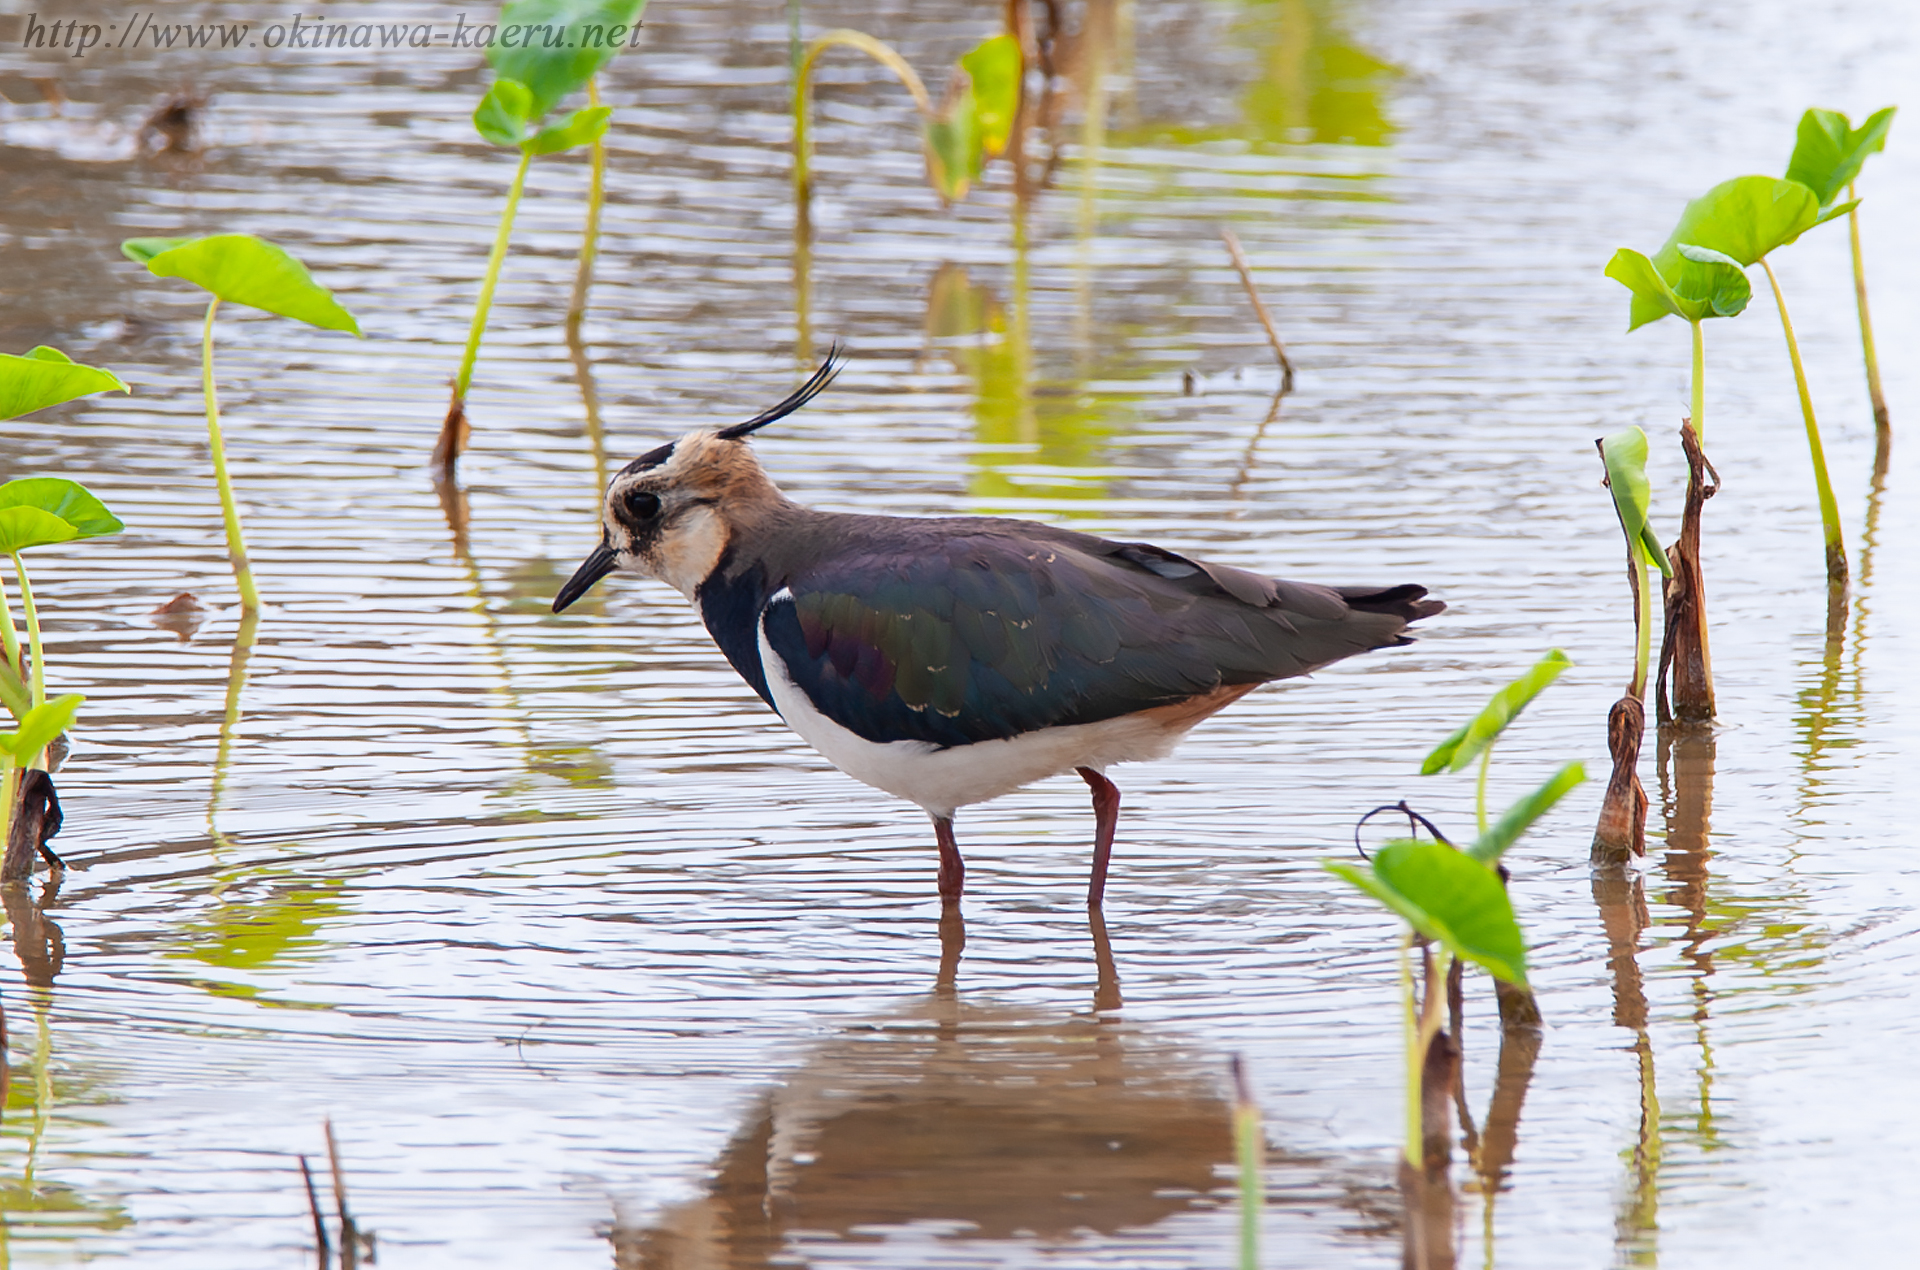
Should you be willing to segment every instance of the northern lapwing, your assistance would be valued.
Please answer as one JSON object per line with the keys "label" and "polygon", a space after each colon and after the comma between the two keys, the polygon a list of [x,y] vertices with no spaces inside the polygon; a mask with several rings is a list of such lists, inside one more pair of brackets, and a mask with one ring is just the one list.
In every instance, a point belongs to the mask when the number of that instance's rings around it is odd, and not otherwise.
{"label": "northern lapwing", "polygon": [[840,367],[836,349],[806,383],[778,405],[738,425],[693,431],[626,464],[610,481],[602,509],[602,539],[552,601],[558,613],[615,570],[664,581],[689,598],[730,664],[800,737],[853,778],[919,805],[932,817],[939,848],[938,892],[957,900],[965,872],[951,824],[956,810],[1072,769],[1090,785],[1097,826],[1088,903],[1101,904],[1121,796],[1105,773],[1114,764],[1164,757],[1193,726],[1267,681],[1299,676],[1363,651],[1408,643],[1407,624],[1445,608],[1420,586],[1334,587],[1278,580],[1140,543],[1117,542],[1030,521],[993,517],[908,518],[819,512],[792,502],[773,484],[745,442],[749,434],[794,412],[824,390]]}

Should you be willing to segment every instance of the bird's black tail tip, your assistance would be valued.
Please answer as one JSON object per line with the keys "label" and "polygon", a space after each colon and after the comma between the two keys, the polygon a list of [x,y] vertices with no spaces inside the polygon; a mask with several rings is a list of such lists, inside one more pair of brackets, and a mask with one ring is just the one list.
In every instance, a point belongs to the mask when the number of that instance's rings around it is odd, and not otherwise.
{"label": "bird's black tail tip", "polygon": [[1426,598],[1427,588],[1414,584],[1405,584],[1384,589],[1342,588],[1342,595],[1349,607],[1355,610],[1398,617],[1408,624],[1443,612],[1447,607],[1444,601]]}

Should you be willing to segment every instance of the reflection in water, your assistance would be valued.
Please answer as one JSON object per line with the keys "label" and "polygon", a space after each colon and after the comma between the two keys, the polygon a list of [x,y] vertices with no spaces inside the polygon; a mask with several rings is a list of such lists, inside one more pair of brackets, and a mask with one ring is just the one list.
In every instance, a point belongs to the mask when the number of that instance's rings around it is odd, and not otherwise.
{"label": "reflection in water", "polygon": [[1714,951],[1708,945],[1718,931],[1707,925],[1711,822],[1716,753],[1716,740],[1711,733],[1661,738],[1657,754],[1663,803],[1668,825],[1665,871],[1673,885],[1663,899],[1686,913],[1682,955],[1691,968],[1696,1040],[1700,1052],[1697,1101],[1690,1128],[1675,1120],[1700,1148],[1710,1149],[1718,1144],[1711,1098],[1714,1063],[1707,1027],[1712,994],[1709,981],[1714,969]]}
{"label": "reflection in water", "polygon": [[[67,1246],[80,1237],[121,1229],[133,1220],[119,1204],[90,1198],[79,1191],[39,1175],[56,1104],[53,1046],[54,981],[66,962],[62,929],[45,914],[57,901],[60,876],[51,876],[37,904],[23,882],[0,887],[15,952],[28,987],[26,1001],[33,1017],[33,1048],[26,1081],[5,1080],[10,1062],[0,1067],[0,1092],[8,1114],[0,1134],[0,1269],[10,1265],[16,1240],[27,1239],[37,1246],[54,1239]],[[67,1102],[93,1101],[96,1096],[75,1073],[62,1073],[63,1083],[80,1087],[67,1090]],[[9,1039],[0,1028],[0,1042]]]}
{"label": "reflection in water", "polygon": [[207,814],[207,832],[217,851],[231,844],[218,827],[218,817],[238,725],[241,716],[240,703],[248,666],[257,638],[259,610],[243,608],[230,659],[223,711],[210,787]]}
{"label": "reflection in water", "polygon": [[803,1264],[809,1239],[876,1240],[909,1227],[932,1239],[1057,1242],[1088,1232],[1111,1236],[1217,1203],[1209,1197],[1232,1158],[1230,1114],[1215,1065],[1196,1061],[1191,1051],[1102,1012],[1119,1004],[1119,987],[1102,925],[1093,928],[1099,972],[1095,1012],[1062,1016],[1035,1009],[963,1001],[953,985],[965,937],[958,906],[948,906],[941,921],[943,960],[935,991],[895,1013],[855,1026],[817,1048],[796,1072],[760,1099],[719,1160],[704,1195],[665,1211],[650,1228],[612,1230],[617,1265],[627,1270],[675,1270]]}
{"label": "reflection in water", "polygon": [[[1115,411],[1129,399],[1086,393],[1082,380],[1036,383],[1025,308],[1028,294],[1027,256],[1023,238],[1014,266],[1015,299],[1009,311],[986,285],[974,283],[964,267],[948,263],[938,269],[929,283],[926,328],[928,341],[943,352],[958,371],[973,380],[976,449],[971,493],[986,500],[1099,498],[1106,490],[1106,480],[1091,474],[1103,465],[1106,439],[1112,434]],[[1109,379],[1142,372],[1100,362],[1091,367],[1090,375]]]}
{"label": "reflection in water", "polygon": [[1627,1154],[1629,1169],[1626,1192],[1616,1214],[1616,1264],[1657,1266],[1658,1188],[1662,1149],[1661,1128],[1652,1045],[1648,1031],[1648,1005],[1638,958],[1641,935],[1650,924],[1641,873],[1625,865],[1596,866],[1592,875],[1592,890],[1606,936],[1614,999],[1614,1024],[1632,1032],[1639,1077],[1640,1122],[1635,1142]]}
{"label": "reflection in water", "polygon": [[1345,0],[1251,0],[1246,6],[1245,29],[1252,32],[1262,74],[1241,96],[1245,118],[1261,138],[1274,142],[1346,143],[1376,146],[1389,142],[1393,129],[1383,105],[1386,90],[1399,71],[1360,47],[1348,31]]}

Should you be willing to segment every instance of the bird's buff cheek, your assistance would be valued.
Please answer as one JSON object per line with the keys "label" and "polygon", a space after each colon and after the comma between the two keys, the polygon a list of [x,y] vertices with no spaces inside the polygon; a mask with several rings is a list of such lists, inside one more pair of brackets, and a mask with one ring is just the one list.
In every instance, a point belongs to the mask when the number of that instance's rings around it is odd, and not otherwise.
{"label": "bird's buff cheek", "polygon": [[655,576],[673,586],[690,600],[717,566],[726,546],[727,532],[723,521],[711,508],[702,506],[689,509],[661,534],[645,558]]}

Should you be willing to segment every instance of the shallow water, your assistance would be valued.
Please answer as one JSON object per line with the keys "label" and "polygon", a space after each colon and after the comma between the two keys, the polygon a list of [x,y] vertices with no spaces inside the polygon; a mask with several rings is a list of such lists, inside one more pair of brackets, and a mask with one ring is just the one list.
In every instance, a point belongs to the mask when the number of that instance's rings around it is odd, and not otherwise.
{"label": "shallow water", "polygon": [[[1127,800],[1103,931],[1080,906],[1091,823],[1078,780],[1056,780],[962,815],[971,881],[964,930],[941,929],[925,817],[831,771],[739,683],[676,594],[617,580],[558,618],[546,601],[595,539],[596,463],[562,329],[586,171],[574,158],[537,164],[475,387],[461,538],[424,471],[510,167],[466,123],[481,78],[470,55],[121,54],[55,61],[0,50],[4,348],[47,342],[121,371],[137,391],[7,426],[3,472],[75,475],[124,516],[126,535],[37,553],[52,686],[90,696],[63,788],[67,876],[7,903],[21,979],[2,985],[14,1078],[0,1148],[7,1255],[23,1264],[301,1265],[313,1255],[296,1154],[323,1159],[322,1117],[334,1118],[355,1214],[390,1265],[1225,1266],[1235,1253],[1224,1070],[1242,1054],[1268,1119],[1267,1265],[1397,1265],[1400,1101],[1393,924],[1323,874],[1363,810],[1404,796],[1452,826],[1471,818],[1471,781],[1414,776],[1428,747],[1549,646],[1577,663],[1508,736],[1493,769],[1498,803],[1575,757],[1605,773],[1605,714],[1631,663],[1628,600],[1591,438],[1634,422],[1654,433],[1662,532],[1677,519],[1687,341],[1675,322],[1624,335],[1624,294],[1598,271],[1616,245],[1657,246],[1685,199],[1725,176],[1780,168],[1805,104],[1873,110],[1917,81],[1920,22],[1882,5],[1840,5],[1816,25],[1790,5],[1284,4],[1138,6],[1098,166],[1066,162],[1016,249],[1003,173],[949,213],[924,188],[905,95],[852,55],[826,64],[808,330],[797,332],[780,11],[662,3],[605,85],[616,115],[606,239],[585,336],[616,462],[694,424],[746,418],[793,383],[801,341],[848,340],[855,357],[833,392],[756,444],[787,491],[823,508],[1013,511],[1312,580],[1424,582],[1452,606],[1415,644],[1255,694],[1196,732],[1174,760],[1118,774]],[[1872,444],[1839,229],[1782,254],[1859,580],[1843,640],[1825,638],[1817,511],[1772,303],[1710,329],[1708,444],[1726,485],[1707,510],[1707,571],[1723,725],[1711,742],[1644,756],[1654,841],[1630,883],[1594,882],[1584,863],[1601,781],[1573,795],[1510,857],[1547,1026],[1501,1191],[1462,1196],[1462,1263],[1520,1266],[1898,1264],[1920,1232],[1905,1180],[1920,1166],[1912,786],[1914,447],[1900,444],[1866,540]],[[118,260],[122,236],[250,230],[292,245],[362,318],[363,343],[255,316],[222,316],[218,351],[230,449],[266,610],[245,657],[204,446],[192,296]],[[1912,412],[1920,252],[1907,216],[1920,176],[1899,126],[1862,186],[1879,337],[1897,429]],[[930,72],[994,29],[984,8],[807,6],[809,26],[871,29]],[[159,94],[189,84],[213,94],[199,155],[139,157],[133,131]],[[1241,237],[1301,373],[1276,418],[1272,361],[1216,235]],[[1484,982],[1469,990],[1468,1092],[1484,1119],[1499,1036]],[[149,612],[184,589],[215,610],[185,642]],[[52,74],[69,100],[56,116],[28,78]]]}

